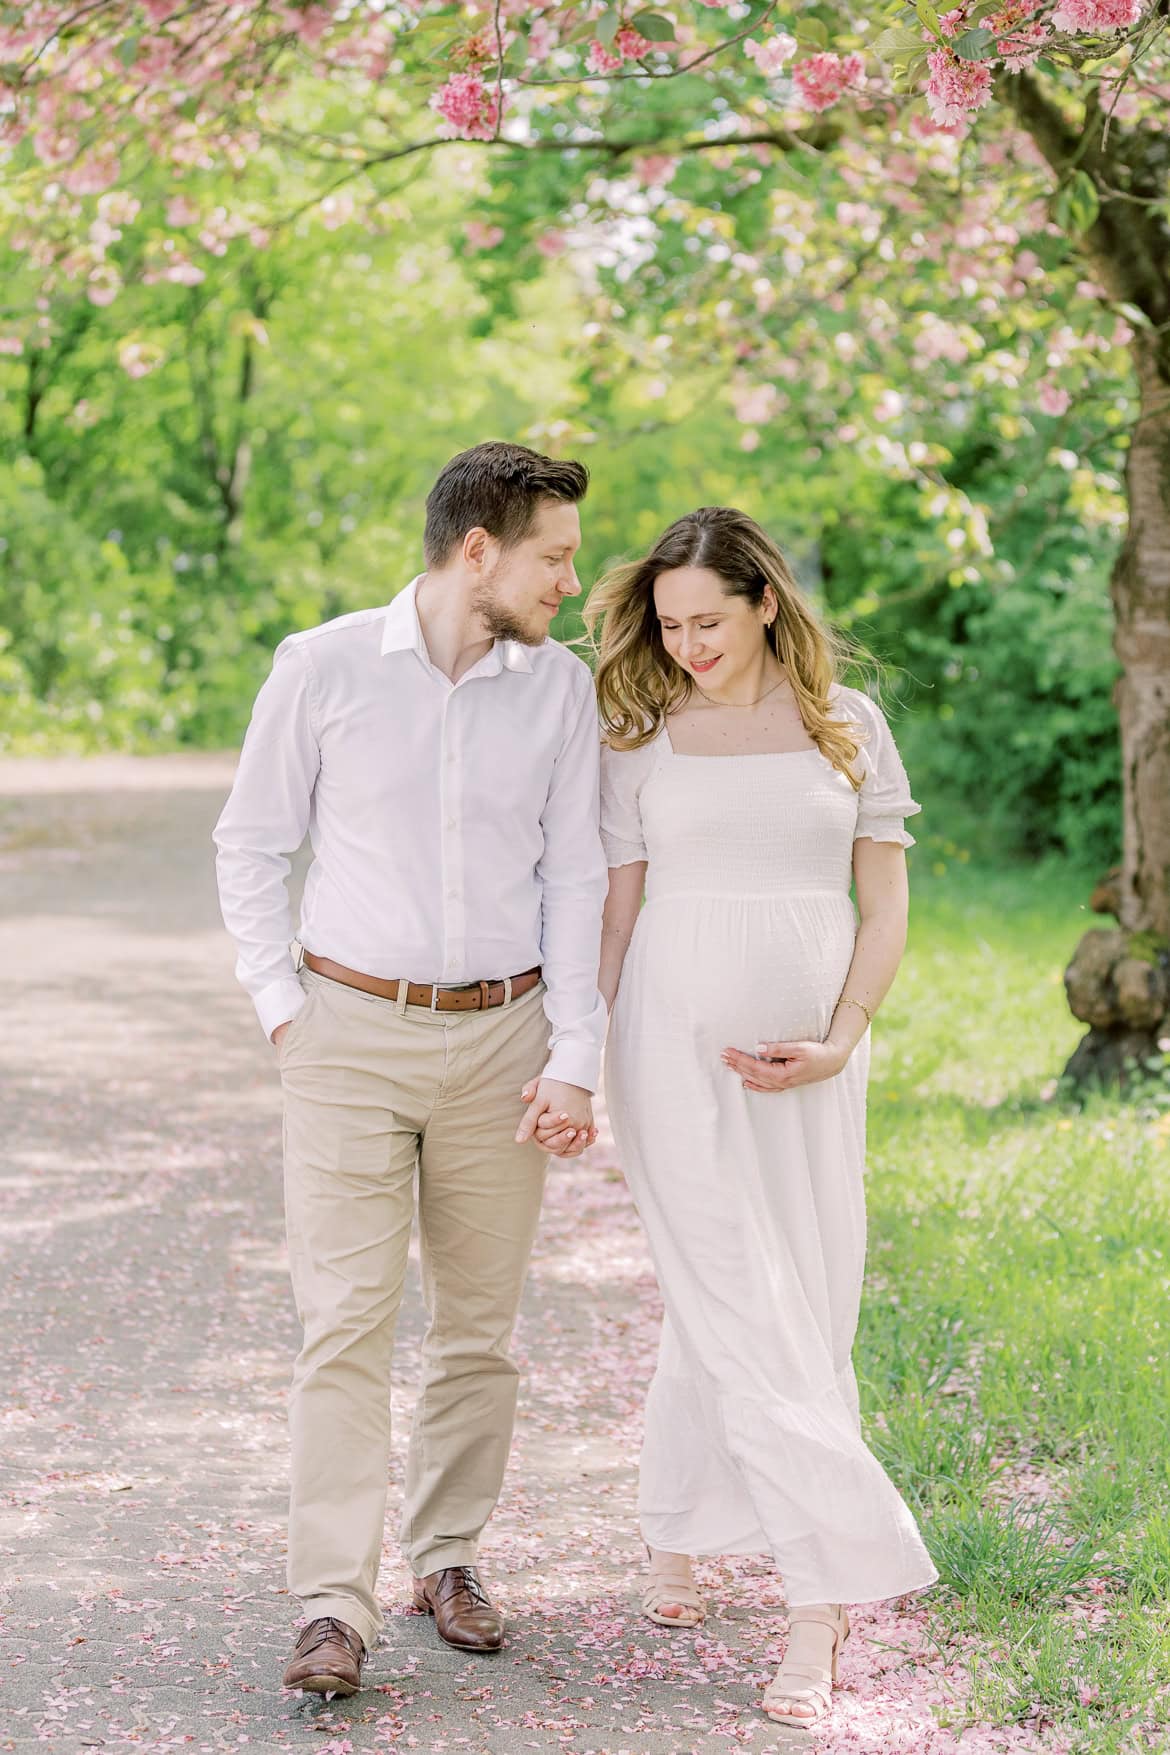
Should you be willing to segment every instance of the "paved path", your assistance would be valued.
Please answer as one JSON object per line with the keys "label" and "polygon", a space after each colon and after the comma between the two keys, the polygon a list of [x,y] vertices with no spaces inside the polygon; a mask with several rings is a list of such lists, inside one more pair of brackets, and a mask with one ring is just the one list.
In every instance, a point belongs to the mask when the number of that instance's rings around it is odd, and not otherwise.
{"label": "paved path", "polygon": [[[511,1617],[510,1645],[498,1658],[465,1659],[437,1643],[430,1621],[412,1614],[391,1521],[380,1590],[391,1617],[360,1697],[324,1704],[285,1694],[278,1685],[295,1613],[284,1589],[285,1391],[297,1339],[285,1268],[279,1193],[279,1092],[271,1055],[237,986],[215,901],[209,834],[232,771],[223,757],[0,763],[0,1100],[2,1116],[0,1316],[6,1365],[0,1419],[0,1751],[309,1749],[320,1755],[379,1750],[638,1752],[808,1749],[808,1738],[768,1725],[755,1707],[784,1627],[779,1589],[762,1561],[709,1566],[703,1575],[719,1604],[703,1636],[661,1634],[633,1613],[630,1584],[639,1567],[633,1495],[640,1403],[652,1364],[657,1312],[647,1256],[605,1136],[588,1160],[555,1170],[518,1338],[527,1373],[508,1489],[482,1552],[485,1572]],[[868,1724],[888,1748],[941,1748],[909,1691],[914,1627],[857,1657],[848,1744]],[[420,1304],[414,1275],[399,1332],[393,1504],[419,1359]]]}

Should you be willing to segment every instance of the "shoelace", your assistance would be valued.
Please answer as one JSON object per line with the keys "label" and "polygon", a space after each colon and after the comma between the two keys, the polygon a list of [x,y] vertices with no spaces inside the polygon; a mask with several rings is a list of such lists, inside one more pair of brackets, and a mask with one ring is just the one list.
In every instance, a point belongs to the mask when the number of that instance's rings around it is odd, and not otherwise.
{"label": "shoelace", "polygon": [[353,1653],[357,1637],[353,1630],[333,1617],[322,1617],[312,1621],[302,1634],[297,1644],[297,1651],[302,1655],[307,1655],[332,1638],[338,1639]]}
{"label": "shoelace", "polygon": [[471,1599],[471,1608],[490,1608],[491,1604],[475,1571],[470,1568],[457,1567],[448,1569],[448,1579],[442,1593],[442,1600],[446,1600],[460,1591],[465,1591]]}

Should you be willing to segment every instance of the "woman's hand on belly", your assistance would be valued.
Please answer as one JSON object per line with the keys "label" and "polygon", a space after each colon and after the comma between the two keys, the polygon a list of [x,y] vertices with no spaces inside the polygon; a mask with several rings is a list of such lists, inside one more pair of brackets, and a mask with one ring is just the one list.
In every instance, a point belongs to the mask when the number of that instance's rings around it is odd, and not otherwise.
{"label": "woman's hand on belly", "polygon": [[804,1041],[760,1043],[754,1055],[735,1048],[725,1048],[721,1056],[724,1065],[740,1077],[745,1089],[761,1092],[776,1092],[832,1078],[844,1068],[851,1054],[839,1045],[808,1040]]}

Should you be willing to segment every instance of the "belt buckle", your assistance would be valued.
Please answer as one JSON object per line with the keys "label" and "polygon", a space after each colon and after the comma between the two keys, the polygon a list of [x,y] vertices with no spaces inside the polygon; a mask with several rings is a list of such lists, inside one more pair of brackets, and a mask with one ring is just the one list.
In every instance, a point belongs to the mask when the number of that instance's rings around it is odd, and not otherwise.
{"label": "belt buckle", "polygon": [[429,1009],[433,1013],[437,1013],[438,1007],[438,1000],[440,989],[438,984],[431,983],[431,997]]}

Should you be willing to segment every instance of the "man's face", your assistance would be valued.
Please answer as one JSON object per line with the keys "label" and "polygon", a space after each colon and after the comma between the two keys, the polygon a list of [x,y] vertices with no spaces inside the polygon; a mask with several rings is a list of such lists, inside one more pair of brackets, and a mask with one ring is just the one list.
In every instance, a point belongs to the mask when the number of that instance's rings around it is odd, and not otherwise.
{"label": "man's face", "polygon": [[580,595],[581,586],[572,563],[582,541],[577,504],[551,499],[541,502],[530,532],[519,544],[505,551],[492,542],[482,578],[472,598],[472,606],[494,638],[515,640],[525,645],[538,646],[547,638],[551,622],[565,597]]}

